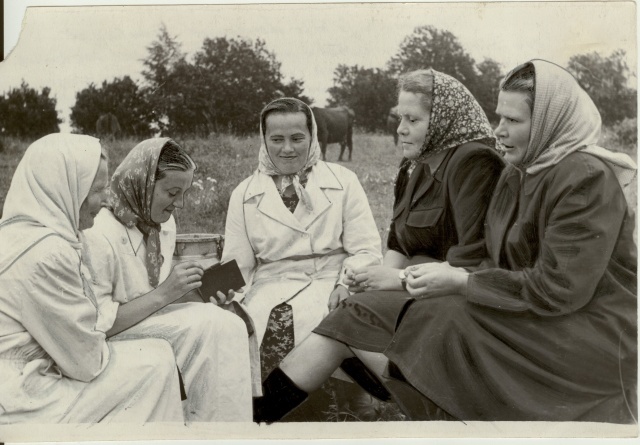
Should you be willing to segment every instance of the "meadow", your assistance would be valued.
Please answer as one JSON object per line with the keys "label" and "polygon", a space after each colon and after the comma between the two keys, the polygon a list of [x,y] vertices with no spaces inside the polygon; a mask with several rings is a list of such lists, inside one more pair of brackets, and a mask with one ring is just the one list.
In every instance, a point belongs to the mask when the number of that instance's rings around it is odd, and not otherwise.
{"label": "meadow", "polygon": [[[202,138],[175,138],[193,157],[198,166],[191,189],[187,193],[183,208],[175,211],[178,233],[212,233],[223,234],[229,198],[233,189],[256,169],[259,145],[259,136],[241,137],[223,134]],[[393,184],[401,157],[401,149],[394,146],[392,136],[385,134],[358,133],[354,134],[353,161],[340,163],[356,173],[367,195],[382,241],[383,252],[385,249],[393,201]],[[405,420],[404,416],[393,403],[379,403],[359,409],[350,409],[338,382],[330,382],[324,386],[324,400],[319,400],[316,409],[321,412],[321,418],[316,420],[333,421],[384,420]],[[0,153],[0,206],[4,205],[4,198],[14,171],[29,143],[13,139],[3,139],[4,148]],[[132,138],[103,142],[109,153],[109,170],[111,174],[123,158],[139,141]],[[611,149],[628,153],[636,160],[636,145],[622,144],[614,131],[604,129],[601,144]],[[637,205],[637,183],[635,179],[625,191],[631,209],[635,212]],[[340,148],[334,144],[327,148],[327,158],[329,162],[336,162]]]}

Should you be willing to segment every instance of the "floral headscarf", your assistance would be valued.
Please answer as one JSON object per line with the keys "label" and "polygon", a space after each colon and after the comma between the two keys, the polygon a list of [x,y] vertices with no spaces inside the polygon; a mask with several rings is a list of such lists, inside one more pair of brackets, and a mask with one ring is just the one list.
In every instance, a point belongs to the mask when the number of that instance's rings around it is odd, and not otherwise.
{"label": "floral headscarf", "polygon": [[155,175],[161,150],[169,138],[153,138],[141,142],[133,148],[118,167],[112,177],[109,205],[116,219],[129,228],[137,227],[143,234],[146,250],[146,266],[150,284],[155,288],[158,284],[160,272],[164,259],[161,254],[160,237],[160,224],[153,222],[151,215],[151,207],[156,180]]}
{"label": "floral headscarf", "polygon": [[531,130],[528,148],[522,161],[527,173],[534,174],[556,164],[574,151],[582,151],[598,157],[607,163],[611,167],[622,186],[627,185],[636,174],[636,164],[627,154],[614,153],[597,145],[601,130],[601,117],[593,101],[569,72],[559,66],[545,60],[533,60],[535,75],[535,97],[531,123]]}
{"label": "floral headscarf", "polygon": [[433,76],[432,106],[428,129],[420,154],[416,160],[410,163],[414,165],[423,161],[427,158],[442,151],[473,141],[478,141],[494,147],[496,140],[492,129],[484,112],[474,97],[462,83],[448,75],[431,69]]}
{"label": "floral headscarf", "polygon": [[313,211],[311,201],[308,193],[300,183],[300,178],[305,172],[316,164],[320,158],[320,147],[317,135],[317,126],[314,115],[308,106],[304,104],[305,107],[309,108],[312,123],[311,142],[306,162],[302,169],[298,172],[294,174],[284,175],[279,171],[273,162],[268,152],[262,124],[260,124],[261,145],[259,152],[259,163],[258,170],[263,173],[270,176],[282,176],[282,180],[280,188],[281,194],[289,185],[293,184],[295,192],[298,197],[308,211]]}

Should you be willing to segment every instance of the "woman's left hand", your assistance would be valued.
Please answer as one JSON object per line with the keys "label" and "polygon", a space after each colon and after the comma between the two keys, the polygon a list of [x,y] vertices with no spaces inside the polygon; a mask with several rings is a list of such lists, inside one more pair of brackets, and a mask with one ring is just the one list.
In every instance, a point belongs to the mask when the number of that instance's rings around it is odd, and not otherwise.
{"label": "woman's left hand", "polygon": [[402,269],[396,269],[384,266],[371,266],[357,269],[355,269],[352,273],[354,285],[349,289],[356,292],[382,290],[402,290],[402,284],[399,278],[399,271]]}
{"label": "woman's left hand", "polygon": [[328,304],[329,311],[333,311],[338,305],[341,301],[349,297],[350,294],[347,288],[341,285],[337,285],[332,292],[329,299]]}
{"label": "woman's left hand", "polygon": [[406,269],[407,283],[407,290],[414,298],[423,298],[436,297],[457,294],[466,294],[466,290],[469,273],[465,269],[453,267],[446,262],[442,263],[429,263],[411,266]]}
{"label": "woman's left hand", "polygon": [[218,306],[224,306],[230,304],[234,300],[236,293],[241,293],[244,291],[241,289],[235,291],[230,289],[226,296],[222,291],[218,291],[216,296],[210,296],[210,302]]}

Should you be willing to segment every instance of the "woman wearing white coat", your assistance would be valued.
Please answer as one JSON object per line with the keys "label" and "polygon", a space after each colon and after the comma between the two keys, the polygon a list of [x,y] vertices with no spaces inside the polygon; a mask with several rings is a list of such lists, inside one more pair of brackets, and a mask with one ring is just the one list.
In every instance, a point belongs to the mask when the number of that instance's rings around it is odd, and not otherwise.
{"label": "woman wearing white coat", "polygon": [[321,161],[315,121],[309,107],[298,99],[282,98],[269,103],[261,113],[261,141],[258,170],[235,189],[231,195],[225,230],[225,245],[222,262],[236,259],[247,284],[242,301],[254,322],[260,351],[263,379],[294,346],[306,338],[321,320],[349,294],[342,281],[348,269],[381,263],[380,237],[363,189],[354,173],[341,166]]}

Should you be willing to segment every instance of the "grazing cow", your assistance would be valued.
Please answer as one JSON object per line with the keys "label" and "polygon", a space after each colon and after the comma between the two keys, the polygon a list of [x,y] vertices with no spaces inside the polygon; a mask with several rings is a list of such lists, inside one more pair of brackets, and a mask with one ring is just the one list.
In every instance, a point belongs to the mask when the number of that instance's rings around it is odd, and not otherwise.
{"label": "grazing cow", "polygon": [[398,113],[398,107],[394,106],[389,112],[387,118],[387,130],[393,135],[394,141],[394,145],[397,146],[398,144],[398,140],[399,136],[397,132],[398,127],[400,122],[400,117]]}
{"label": "grazing cow", "polygon": [[349,149],[349,156],[348,160],[351,161],[353,144],[352,140],[353,126],[355,114],[352,110],[346,107],[328,108],[321,108],[313,107],[312,109],[317,125],[318,131],[318,140],[321,147],[322,159],[326,161],[326,148],[328,144],[335,143],[341,143],[341,149],[338,160],[342,162],[342,157],[347,145]]}
{"label": "grazing cow", "polygon": [[110,113],[106,113],[101,115],[96,122],[96,133],[99,138],[106,138],[113,139],[120,135],[122,131],[119,123],[117,118],[114,114]]}

